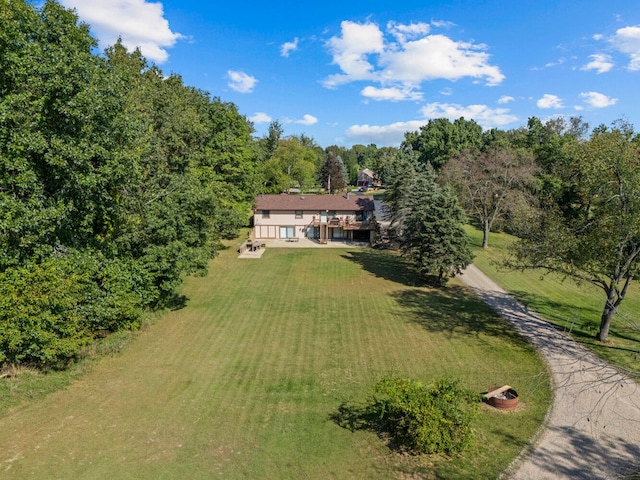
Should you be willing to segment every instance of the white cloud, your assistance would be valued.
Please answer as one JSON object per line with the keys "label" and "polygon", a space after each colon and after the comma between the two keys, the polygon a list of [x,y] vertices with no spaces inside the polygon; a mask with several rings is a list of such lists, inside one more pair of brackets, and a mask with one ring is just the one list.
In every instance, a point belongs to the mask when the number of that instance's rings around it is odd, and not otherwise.
{"label": "white cloud", "polygon": [[498,104],[506,104],[515,101],[514,97],[506,95],[502,95],[498,100]]}
{"label": "white cloud", "polygon": [[444,21],[440,20],[442,21],[432,21],[431,24],[434,27],[444,28],[448,28],[452,27],[456,25],[454,22],[448,21]]}
{"label": "white cloud", "polygon": [[440,118],[446,118],[453,121],[462,117],[475,121],[485,129],[502,126],[519,121],[517,116],[509,113],[508,109],[493,109],[485,105],[474,105],[464,106],[452,104],[431,103],[420,109],[425,119],[394,123],[386,125],[353,125],[346,130],[345,135],[348,139],[356,143],[398,146],[404,139],[405,132],[416,131],[431,119]]}
{"label": "white cloud", "polygon": [[410,38],[415,38],[426,35],[428,34],[431,28],[429,24],[421,22],[406,25],[404,24],[398,24],[392,21],[387,24],[387,31],[392,35],[401,43],[405,43]]}
{"label": "white cloud", "polygon": [[367,55],[383,53],[384,47],[383,35],[377,25],[369,23],[359,24],[348,21],[341,22],[342,37],[333,37],[326,43],[333,57],[333,63],[339,66],[343,73],[330,76],[324,83],[326,87],[333,88],[342,84],[357,80],[372,80],[375,76],[374,67],[367,59]]}
{"label": "white cloud", "polygon": [[486,105],[472,105],[464,106],[456,104],[444,104],[435,102],[424,106],[421,111],[425,118],[429,119],[442,118],[446,118],[453,121],[461,117],[469,120],[473,120],[486,129],[500,127],[518,121],[518,117],[510,113],[508,109],[502,108],[491,108]]}
{"label": "white cloud", "polygon": [[611,70],[614,65],[612,61],[611,56],[604,54],[595,54],[588,56],[592,60],[580,69],[586,71],[591,70],[595,70],[598,74],[607,72]]}
{"label": "white cloud", "polygon": [[228,70],[227,75],[229,79],[228,86],[233,90],[240,93],[252,93],[253,89],[258,81],[254,77],[243,72],[239,71]]}
{"label": "white cloud", "polygon": [[487,85],[496,85],[502,82],[505,78],[498,68],[488,64],[489,55],[484,52],[484,46],[463,42],[456,42],[443,35],[430,35],[423,38],[403,44],[401,50],[387,50],[381,55],[380,64],[384,69],[381,73],[381,77],[386,80],[419,83],[427,80],[440,79],[457,80],[464,77],[485,78]]}
{"label": "white cloud", "polygon": [[559,109],[564,108],[562,101],[557,95],[546,94],[536,102],[537,106],[542,109],[548,109],[552,108]]}
{"label": "white cloud", "polygon": [[131,51],[139,46],[141,52],[147,59],[160,64],[168,60],[168,53],[166,49],[172,47],[179,39],[186,38],[182,35],[171,31],[169,23],[164,17],[163,7],[162,3],[149,3],[144,0],[120,0],[116,1],[94,0],[60,0],[65,7],[76,9],[79,18],[91,26],[91,30],[98,38],[101,49],[114,44],[120,36],[124,45]]}
{"label": "white cloud", "polygon": [[640,25],[619,28],[610,40],[614,47],[621,52],[629,55],[630,59],[628,69],[634,71],[640,70]]}
{"label": "white cloud", "polygon": [[299,48],[298,47],[299,39],[296,37],[293,42],[286,42],[281,45],[280,52],[281,52],[281,56],[285,57],[289,57],[290,52],[295,51]]}
{"label": "white cloud", "polygon": [[387,125],[353,125],[346,130],[345,136],[355,143],[359,143],[368,144],[373,143],[377,145],[399,146],[404,139],[405,132],[416,131],[422,126],[426,124],[428,120],[416,120],[405,122],[398,122]]}
{"label": "white cloud", "polygon": [[[341,35],[332,37],[326,44],[333,57],[333,62],[342,72],[325,78],[324,85],[328,88],[334,88],[340,85],[356,81],[378,82],[382,89],[417,89],[422,82],[435,79],[458,80],[465,77],[469,77],[479,80],[483,78],[487,85],[497,85],[505,79],[499,68],[490,64],[486,45],[455,41],[446,36],[438,34],[428,34],[432,25],[419,23],[405,25],[392,22],[387,24],[387,33],[392,39],[386,40],[385,35],[377,24],[369,22],[362,24],[344,20],[341,25]],[[396,101],[396,95],[389,98]]]}
{"label": "white cloud", "polygon": [[272,121],[272,117],[267,114],[263,112],[256,112],[253,116],[249,117],[249,120],[255,124],[264,123],[269,123]]}
{"label": "white cloud", "polygon": [[584,92],[579,95],[584,101],[585,103],[594,108],[603,108],[617,104],[618,99],[609,97],[603,94],[596,92]]}
{"label": "white cloud", "polygon": [[371,86],[366,86],[360,93],[365,97],[377,101],[384,101],[421,100],[422,98],[422,93],[409,88],[398,88],[394,87],[386,88],[378,88]]}
{"label": "white cloud", "polygon": [[301,120],[297,120],[293,122],[295,123],[305,125],[313,125],[317,123],[318,122],[317,118],[309,114],[305,114]]}
{"label": "white cloud", "polygon": [[[566,60],[565,58],[558,58],[557,60],[550,62],[546,63],[544,66],[544,68],[552,68],[563,64],[567,61]],[[540,68],[534,68],[534,70],[540,70]]]}
{"label": "white cloud", "polygon": [[308,114],[304,114],[302,119],[296,119],[284,118],[282,123],[289,124],[313,125],[318,122],[318,119],[312,115]]}

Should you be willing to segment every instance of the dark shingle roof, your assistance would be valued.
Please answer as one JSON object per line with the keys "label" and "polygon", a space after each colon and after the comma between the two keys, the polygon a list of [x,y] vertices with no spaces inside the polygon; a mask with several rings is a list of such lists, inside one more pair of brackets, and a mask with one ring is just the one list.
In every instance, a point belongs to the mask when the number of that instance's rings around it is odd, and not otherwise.
{"label": "dark shingle roof", "polygon": [[352,194],[330,195],[290,195],[286,194],[276,195],[260,195],[255,198],[255,210],[263,210],[278,211],[286,210],[290,211],[299,210],[309,210],[358,211],[374,211],[374,205],[373,196],[350,193]]}

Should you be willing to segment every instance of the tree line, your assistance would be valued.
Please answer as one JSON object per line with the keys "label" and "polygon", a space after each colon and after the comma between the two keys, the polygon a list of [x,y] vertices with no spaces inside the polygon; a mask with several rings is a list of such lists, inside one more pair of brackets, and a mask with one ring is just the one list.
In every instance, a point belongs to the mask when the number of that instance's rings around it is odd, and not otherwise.
{"label": "tree line", "polygon": [[138,326],[145,311],[174,304],[176,288],[184,274],[204,273],[221,240],[235,235],[239,227],[247,224],[247,213],[259,185],[258,166],[251,124],[230,104],[184,84],[178,75],[165,76],[161,70],[147,62],[138,51],[129,53],[119,41],[100,55],[94,53],[96,42],[73,12],[50,0],[39,9],[21,1],[0,1],[0,278],[0,362],[50,368],[62,367],[90,342],[113,331]]}
{"label": "tree line", "polygon": [[[431,265],[427,272],[443,277],[456,274],[471,261],[465,241],[455,242],[457,227],[462,221],[455,201],[444,211],[445,201],[433,202],[433,191],[448,197],[447,189],[452,189],[469,218],[483,231],[483,247],[488,247],[490,231],[506,230],[519,238],[504,265],[516,269],[538,269],[597,286],[605,294],[597,340],[607,341],[612,319],[640,270],[640,135],[623,119],[614,121],[610,126],[601,125],[591,130],[581,118],[541,120],[531,116],[526,127],[505,131],[496,129],[484,131],[472,120],[459,119],[452,122],[443,118],[430,121],[417,132],[408,132],[402,145],[403,161],[388,167],[388,198],[399,233],[400,246],[420,269],[425,263],[425,252],[429,252]],[[436,218],[427,219],[424,212],[429,209],[441,212]],[[424,243],[440,244],[440,252],[434,253],[435,246],[425,247]],[[415,235],[424,235],[416,248]],[[449,220],[448,230],[443,229],[445,219]]]}
{"label": "tree line", "polygon": [[331,192],[339,191],[355,178],[353,158],[342,161],[342,150],[323,149],[305,135],[285,137],[280,122],[272,122],[268,135],[257,139],[252,123],[232,104],[185,84],[178,74],[167,75],[136,51],[130,52],[119,42],[100,53],[87,25],[79,22],[75,13],[50,0],[38,7],[24,0],[0,0],[0,365],[21,364],[47,369],[65,367],[87,344],[116,330],[138,328],[146,311],[175,305],[180,299],[176,292],[185,274],[204,274],[224,239],[232,238],[249,223],[252,202],[257,193],[281,193],[293,188],[308,190],[327,188],[331,177]]}
{"label": "tree line", "polygon": [[252,202],[257,193],[281,193],[293,189],[337,192],[355,183],[359,169],[370,168],[384,181],[403,252],[415,261],[419,271],[443,282],[472,261],[461,226],[467,215],[483,229],[487,247],[491,230],[504,229],[521,238],[511,263],[515,268],[546,268],[601,287],[607,298],[599,339],[606,340],[610,320],[637,272],[640,250],[639,139],[625,121],[592,130],[579,119],[542,121],[531,117],[526,127],[508,131],[484,130],[472,120],[433,119],[416,132],[408,132],[399,148],[357,145],[320,147],[307,135],[285,136],[280,122],[272,122],[266,135],[257,139],[253,126],[235,105],[185,84],[178,74],[166,75],[137,51],[130,52],[119,42],[98,54],[87,25],[79,23],[75,13],[50,0],[37,8],[23,0],[0,0],[0,364],[24,364],[44,368],[62,368],[89,343],[113,331],[138,327],[146,311],[171,306],[180,300],[176,293],[184,274],[203,274],[225,239],[234,237],[248,223]]}

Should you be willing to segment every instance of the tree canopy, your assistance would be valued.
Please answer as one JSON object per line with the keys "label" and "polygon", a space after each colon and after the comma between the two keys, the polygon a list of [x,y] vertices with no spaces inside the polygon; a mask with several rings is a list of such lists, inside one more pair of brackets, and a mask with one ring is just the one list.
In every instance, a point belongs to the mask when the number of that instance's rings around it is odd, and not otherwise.
{"label": "tree canopy", "polygon": [[569,276],[579,282],[588,282],[602,289],[606,297],[597,338],[602,341],[607,341],[611,321],[618,307],[623,300],[633,279],[637,277],[640,267],[640,142],[630,126],[623,122],[615,124],[610,128],[602,126],[594,130],[588,140],[567,144],[565,154],[568,161],[555,165],[555,172],[561,179],[565,189],[571,190],[572,195],[559,198],[573,198],[571,203],[548,201],[544,203],[535,222],[523,233],[515,251],[516,259],[510,265],[520,268],[540,268]]}
{"label": "tree canopy", "polygon": [[330,193],[342,190],[347,186],[348,178],[345,166],[340,156],[335,155],[333,152],[329,151],[326,156],[326,159],[319,173],[319,181],[322,187],[326,189]]}
{"label": "tree canopy", "polygon": [[403,148],[409,148],[419,154],[418,160],[424,164],[430,164],[434,169],[438,170],[447,163],[449,159],[457,155],[464,149],[476,149],[482,147],[482,128],[473,120],[466,120],[462,117],[452,122],[444,118],[429,120],[427,124],[421,127],[418,132],[406,132]]}
{"label": "tree canopy", "polygon": [[538,168],[532,154],[523,149],[491,147],[485,150],[465,150],[448,161],[441,171],[441,180],[454,186],[467,211],[477,219],[483,231],[483,249],[489,245],[489,234],[497,221],[503,220],[510,214],[515,222],[524,214],[530,203]]}
{"label": "tree canopy", "polygon": [[383,182],[401,250],[420,273],[444,281],[472,261],[461,224],[466,220],[460,204],[483,225],[485,246],[493,228],[507,228],[521,236],[511,265],[517,268],[543,268],[601,287],[606,296],[598,339],[607,340],[611,320],[640,269],[640,140],[631,126],[621,121],[591,131],[581,118],[540,120],[532,116],[526,126],[511,131],[483,130],[474,120],[431,119],[416,132],[407,132],[400,148],[359,145],[321,148],[307,135],[285,136],[281,122],[273,121],[265,138],[254,138],[253,126],[235,105],[185,84],[179,74],[166,75],[137,51],[129,52],[119,41],[98,55],[87,25],[79,22],[75,13],[50,0],[37,7],[25,0],[0,0],[0,297],[0,363],[22,363],[46,368],[62,366],[94,339],[119,329],[137,327],[145,310],[171,305],[184,274],[204,274],[224,239],[233,238],[247,222],[255,194],[322,187],[332,193],[354,184],[359,169],[370,168]]}
{"label": "tree canopy", "polygon": [[240,225],[247,225],[249,207],[259,184],[256,152],[250,124],[234,106],[184,84],[178,75],[165,76],[157,67],[148,64],[138,51],[129,53],[119,42],[100,55],[94,53],[96,42],[73,12],[50,0],[39,9],[23,1],[4,2],[0,6],[0,231],[0,289],[4,303],[0,317],[0,362],[24,363],[45,368],[63,366],[87,343],[106,332],[138,325],[143,311],[172,303],[183,273],[204,273],[222,238],[234,235]]}

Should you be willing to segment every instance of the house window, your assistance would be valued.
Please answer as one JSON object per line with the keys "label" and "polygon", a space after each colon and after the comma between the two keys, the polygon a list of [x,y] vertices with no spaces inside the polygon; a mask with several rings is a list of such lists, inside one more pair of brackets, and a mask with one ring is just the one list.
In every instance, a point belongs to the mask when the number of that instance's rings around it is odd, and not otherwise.
{"label": "house window", "polygon": [[295,227],[293,226],[280,226],[280,238],[294,238],[295,236]]}
{"label": "house window", "polygon": [[296,210],[295,213],[295,217],[296,219],[300,219],[303,218],[303,211],[301,210]]}
{"label": "house window", "polygon": [[270,211],[268,210],[263,210],[262,213],[262,218],[270,218]]}

